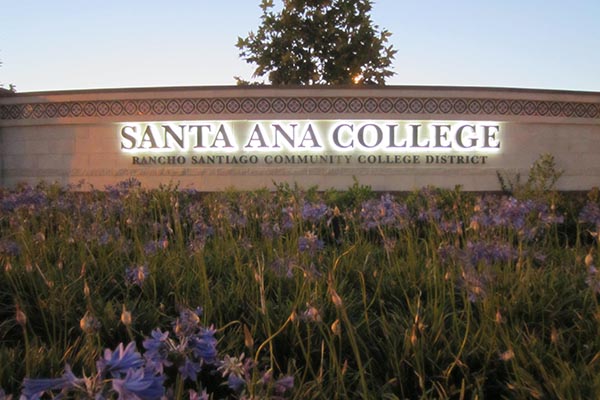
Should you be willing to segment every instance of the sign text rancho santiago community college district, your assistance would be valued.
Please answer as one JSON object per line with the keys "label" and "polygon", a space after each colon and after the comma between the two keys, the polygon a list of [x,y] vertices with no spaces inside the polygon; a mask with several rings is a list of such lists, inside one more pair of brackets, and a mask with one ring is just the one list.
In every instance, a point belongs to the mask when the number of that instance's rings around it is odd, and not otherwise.
{"label": "sign text rancho santiago community college district", "polygon": [[297,120],[291,121],[204,121],[128,123],[119,125],[120,151],[131,154],[133,165],[166,165],[259,164],[263,165],[280,164],[467,164],[479,165],[486,164],[490,155],[500,152],[501,146],[501,128],[499,123],[491,122],[389,121],[357,121]]}

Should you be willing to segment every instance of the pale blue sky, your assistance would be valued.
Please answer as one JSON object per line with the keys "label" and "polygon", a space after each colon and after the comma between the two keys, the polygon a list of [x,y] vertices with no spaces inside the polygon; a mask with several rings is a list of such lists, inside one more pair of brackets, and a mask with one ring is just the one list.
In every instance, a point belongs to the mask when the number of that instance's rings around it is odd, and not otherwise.
{"label": "pale blue sky", "polygon": [[[6,86],[12,82],[20,92],[36,91],[127,87],[235,85],[234,75],[250,78],[253,68],[238,57],[237,36],[245,36],[260,25],[260,0],[102,0],[0,0],[2,19],[0,25],[0,82]],[[374,23],[392,33],[390,41],[398,51],[393,64],[396,75],[387,81],[388,85],[482,86],[578,90],[600,92],[600,0],[413,0],[375,0],[372,15]]]}

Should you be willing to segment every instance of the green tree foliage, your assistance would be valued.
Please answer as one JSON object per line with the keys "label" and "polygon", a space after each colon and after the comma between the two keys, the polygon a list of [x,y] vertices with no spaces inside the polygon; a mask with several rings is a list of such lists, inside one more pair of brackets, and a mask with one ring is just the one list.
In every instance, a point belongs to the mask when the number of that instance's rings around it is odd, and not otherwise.
{"label": "green tree foliage", "polygon": [[[386,45],[391,34],[386,30],[378,31],[378,26],[374,25],[369,14],[372,8],[372,0],[283,0],[283,6],[280,12],[275,12],[273,0],[262,0],[261,8],[263,12],[261,24],[256,32],[250,32],[246,38],[238,38],[237,46],[240,51],[240,56],[249,63],[257,65],[252,78],[267,78],[270,83],[275,85],[298,84],[346,84],[355,83],[384,85],[386,78],[393,75],[390,66],[396,52],[391,45]],[[249,83],[237,77],[239,85]]]}

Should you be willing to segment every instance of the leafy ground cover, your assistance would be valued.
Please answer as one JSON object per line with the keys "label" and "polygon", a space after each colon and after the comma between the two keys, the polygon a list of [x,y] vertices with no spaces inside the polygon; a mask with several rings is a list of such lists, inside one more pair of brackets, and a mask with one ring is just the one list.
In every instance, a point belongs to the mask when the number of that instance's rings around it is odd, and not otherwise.
{"label": "leafy ground cover", "polygon": [[600,394],[600,274],[597,270],[600,205],[597,190],[581,196],[546,192],[544,196],[511,196],[425,188],[414,193],[382,194],[356,184],[345,191],[320,191],[281,184],[270,190],[205,194],[170,186],[147,190],[133,179],[105,189],[80,192],[80,188],[43,185],[0,191],[0,399],[52,397],[145,399],[174,398],[294,398],[301,399],[370,398],[598,398]]}

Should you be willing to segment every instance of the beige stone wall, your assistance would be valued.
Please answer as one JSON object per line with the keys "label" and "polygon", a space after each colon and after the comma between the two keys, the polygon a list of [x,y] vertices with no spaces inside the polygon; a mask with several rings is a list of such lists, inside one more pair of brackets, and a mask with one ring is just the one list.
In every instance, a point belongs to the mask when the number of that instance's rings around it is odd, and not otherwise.
{"label": "beige stone wall", "polygon": [[[600,93],[497,89],[404,87],[366,88],[324,88],[219,87],[215,88],[181,88],[29,93],[0,97],[0,186],[12,186],[20,182],[36,183],[41,180],[66,184],[82,181],[99,188],[134,176],[148,186],[170,183],[210,191],[228,188],[248,189],[273,186],[273,182],[296,182],[303,186],[317,185],[322,189],[332,188],[345,189],[353,183],[353,177],[377,190],[410,190],[428,185],[452,188],[461,184],[465,190],[500,190],[496,172],[526,175],[532,163],[543,153],[550,153],[565,173],[557,185],[564,190],[584,190],[600,185]],[[227,121],[231,120],[254,121],[278,120],[419,121],[498,122],[501,126],[502,147],[498,153],[489,154],[485,165],[420,164],[416,165],[352,164],[298,165],[168,165],[133,165],[132,154],[121,152],[119,130],[122,123],[166,121]]]}

